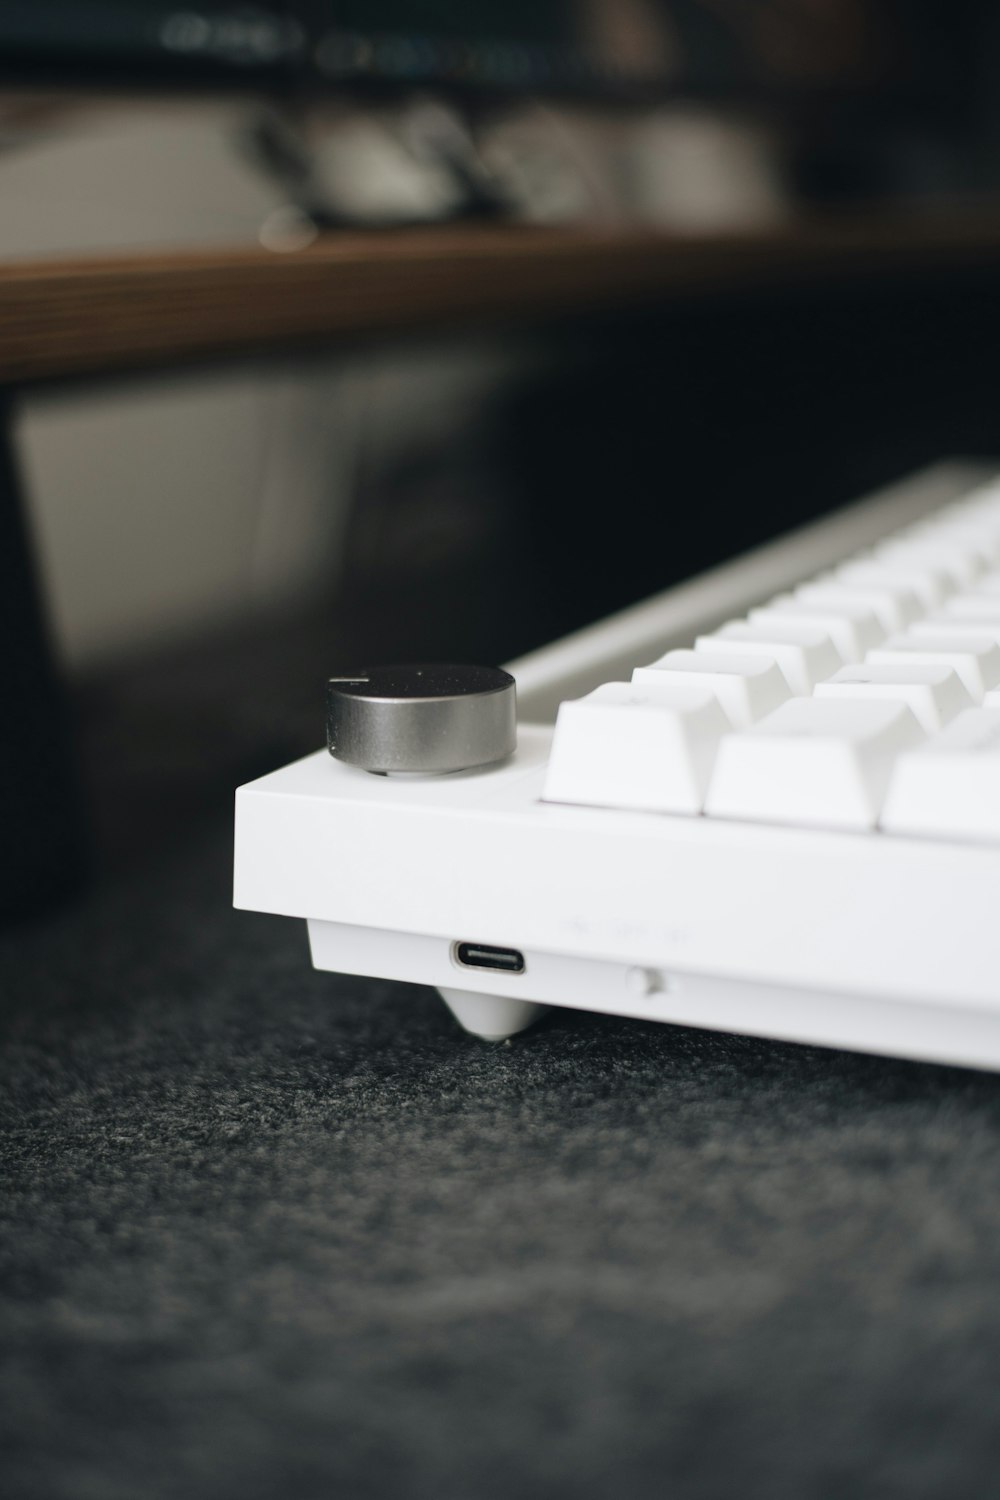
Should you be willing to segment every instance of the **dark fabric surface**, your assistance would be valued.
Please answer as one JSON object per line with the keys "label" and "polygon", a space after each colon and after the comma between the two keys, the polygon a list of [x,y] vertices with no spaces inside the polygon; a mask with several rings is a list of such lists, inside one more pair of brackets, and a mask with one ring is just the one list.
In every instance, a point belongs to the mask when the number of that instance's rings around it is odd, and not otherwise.
{"label": "dark fabric surface", "polygon": [[11,1500],[200,1500],[204,1497],[605,1497],[981,1497],[995,1492],[1000,1446],[1000,1078],[566,1013],[498,1048],[464,1037],[432,991],[312,973],[301,923],[230,912],[228,831],[222,827],[110,881],[84,903],[0,941],[2,1012],[2,1493]]}

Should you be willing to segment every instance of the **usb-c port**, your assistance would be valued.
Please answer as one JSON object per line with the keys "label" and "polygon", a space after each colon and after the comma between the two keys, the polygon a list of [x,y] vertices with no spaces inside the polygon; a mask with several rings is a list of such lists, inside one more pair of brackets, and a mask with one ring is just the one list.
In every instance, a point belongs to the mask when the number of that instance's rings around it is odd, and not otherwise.
{"label": "usb-c port", "polygon": [[454,954],[458,965],[468,968],[519,973],[524,972],[525,962],[523,954],[515,949],[475,943],[459,942],[454,945]]}

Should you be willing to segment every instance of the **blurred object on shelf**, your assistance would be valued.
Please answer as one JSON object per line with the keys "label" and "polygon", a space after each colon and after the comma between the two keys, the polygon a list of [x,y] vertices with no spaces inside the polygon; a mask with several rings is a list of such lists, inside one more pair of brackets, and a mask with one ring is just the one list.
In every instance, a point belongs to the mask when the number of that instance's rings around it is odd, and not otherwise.
{"label": "blurred object on shelf", "polygon": [[121,100],[77,102],[52,111],[0,113],[0,260],[81,252],[259,242],[278,252],[310,244],[318,227],[446,222],[483,206],[513,221],[550,224],[667,225],[722,230],[782,222],[790,209],[783,183],[787,145],[780,132],[747,118],[704,109],[642,109],[616,113],[532,103],[496,112],[470,132],[451,107],[429,99],[383,108],[340,106],[285,120],[274,106],[259,102]]}
{"label": "blurred object on shelf", "polygon": [[507,113],[481,131],[482,156],[519,218],[535,223],[600,223],[622,226],[649,225],[727,231],[783,223],[791,208],[785,184],[785,145],[781,132],[760,123],[756,118],[731,115],[717,109],[675,106],[636,110],[612,116],[594,110],[538,104]]}
{"label": "blurred object on shelf", "polygon": [[635,214],[642,222],[700,230],[764,227],[782,222],[790,215],[791,205],[783,175],[780,141],[765,127],[752,121],[694,109],[654,115],[639,123],[631,143],[630,162]]}
{"label": "blurred object on shelf", "polygon": [[430,222],[449,218],[459,207],[460,190],[443,161],[419,157],[413,150],[397,111],[350,108],[345,105],[305,124],[316,185],[327,203],[348,222],[377,226],[402,220]]}
{"label": "blurred object on shelf", "polygon": [[429,8],[396,0],[294,0],[250,8],[214,0],[189,12],[159,0],[9,0],[0,10],[0,81],[21,91],[0,98],[0,256],[208,243],[254,237],[277,251],[303,245],[316,230],[499,217],[534,223],[650,224],[725,230],[780,223],[800,205],[952,201],[1000,191],[1000,123],[994,81],[1000,62],[1000,17],[982,0],[699,0],[522,0],[467,6],[448,0]]}
{"label": "blurred object on shelf", "polygon": [[247,102],[92,99],[65,101],[60,109],[13,110],[10,99],[0,102],[0,259],[188,245],[228,244],[255,241],[261,222],[286,203],[285,195],[238,150],[238,137],[247,113]]}

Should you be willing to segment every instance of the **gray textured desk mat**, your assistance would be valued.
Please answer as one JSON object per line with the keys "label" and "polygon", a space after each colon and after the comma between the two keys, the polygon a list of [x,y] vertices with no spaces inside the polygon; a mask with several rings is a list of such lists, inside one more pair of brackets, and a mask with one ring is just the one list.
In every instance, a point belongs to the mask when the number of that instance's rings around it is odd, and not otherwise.
{"label": "gray textured desk mat", "polygon": [[431,991],[312,973],[301,924],[228,911],[228,830],[219,828],[63,913],[0,941],[2,1120],[1,1488],[8,1500],[176,1500],[395,1496],[493,1500],[500,1497],[979,1497],[996,1492],[1000,1449],[1000,1078],[566,1013],[499,1049],[463,1037]]}

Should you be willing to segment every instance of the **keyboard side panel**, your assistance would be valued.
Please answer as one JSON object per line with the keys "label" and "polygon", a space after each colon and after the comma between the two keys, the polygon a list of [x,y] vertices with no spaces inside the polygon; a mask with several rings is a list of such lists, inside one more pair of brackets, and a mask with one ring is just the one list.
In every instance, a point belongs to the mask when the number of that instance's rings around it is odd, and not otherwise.
{"label": "keyboard side panel", "polygon": [[869,995],[850,995],[673,972],[657,988],[636,982],[655,977],[626,964],[528,951],[523,973],[515,977],[457,969],[452,944],[434,937],[310,920],[308,928],[315,968],[435,986],[443,991],[460,984],[464,993],[505,996],[545,1007],[554,1006],[798,1042],[990,1069],[1000,1069],[1000,1012],[928,1001],[912,1005]]}
{"label": "keyboard side panel", "polygon": [[360,926],[496,944],[759,982],[909,999],[1000,1008],[1000,972],[994,934],[1000,891],[1000,853],[990,847],[770,827],[714,820],[541,805],[539,756],[547,731],[528,730],[523,764],[518,757],[479,786],[476,779],[401,783],[362,775],[334,762],[324,752],[239,790],[235,904],[240,907]]}

